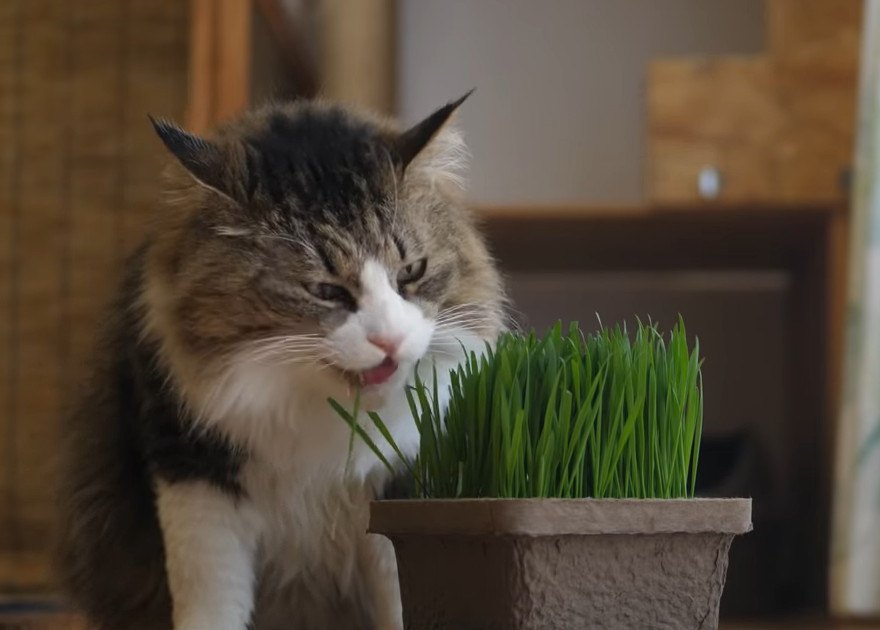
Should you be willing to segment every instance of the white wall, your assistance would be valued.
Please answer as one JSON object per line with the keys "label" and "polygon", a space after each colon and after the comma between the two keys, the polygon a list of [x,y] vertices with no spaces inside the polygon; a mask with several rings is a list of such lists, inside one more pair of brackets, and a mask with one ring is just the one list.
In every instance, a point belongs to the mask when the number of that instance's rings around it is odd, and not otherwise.
{"label": "white wall", "polygon": [[638,201],[642,198],[645,145],[644,82],[646,64],[652,57],[685,54],[752,53],[763,49],[763,2],[759,0],[398,0],[398,114],[411,123],[473,86],[478,89],[461,111],[461,121],[473,155],[469,196],[475,203],[504,204]]}

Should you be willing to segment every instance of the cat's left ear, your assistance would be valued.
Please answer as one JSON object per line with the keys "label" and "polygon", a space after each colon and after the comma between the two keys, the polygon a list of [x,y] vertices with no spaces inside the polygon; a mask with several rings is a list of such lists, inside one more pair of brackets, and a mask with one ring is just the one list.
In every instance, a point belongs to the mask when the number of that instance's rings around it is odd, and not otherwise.
{"label": "cat's left ear", "polygon": [[401,169],[405,170],[410,163],[422,152],[458,108],[475,90],[471,89],[460,98],[445,105],[414,126],[399,135],[394,143]]}
{"label": "cat's left ear", "polygon": [[223,181],[224,165],[225,160],[222,151],[213,143],[201,137],[186,131],[169,121],[148,116],[155,131],[166,147],[197,182],[228,197]]}

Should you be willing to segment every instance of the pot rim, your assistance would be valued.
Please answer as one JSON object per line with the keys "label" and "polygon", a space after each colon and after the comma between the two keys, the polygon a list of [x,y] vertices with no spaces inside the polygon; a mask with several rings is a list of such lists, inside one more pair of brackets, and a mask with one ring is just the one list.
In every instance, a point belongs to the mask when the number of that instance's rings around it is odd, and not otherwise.
{"label": "pot rim", "polygon": [[632,499],[514,499],[478,498],[474,499],[413,499],[372,501],[370,508],[369,532],[388,535],[482,535],[537,536],[626,534],[716,533],[741,534],[752,531],[752,498]]}

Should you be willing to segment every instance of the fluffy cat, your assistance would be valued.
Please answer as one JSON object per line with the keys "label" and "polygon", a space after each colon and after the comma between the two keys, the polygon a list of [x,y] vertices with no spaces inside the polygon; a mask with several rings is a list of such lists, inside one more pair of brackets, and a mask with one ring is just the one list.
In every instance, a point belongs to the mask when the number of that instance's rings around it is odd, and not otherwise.
{"label": "fluffy cat", "polygon": [[385,539],[366,533],[369,500],[382,495],[390,477],[362,443],[349,452],[350,430],[326,403],[331,396],[350,407],[359,388],[362,408],[379,410],[403,448],[413,452],[417,439],[403,393],[415,369],[445,374],[465,353],[495,338],[501,326],[502,286],[489,254],[457,192],[464,149],[459,133],[445,123],[464,98],[449,104],[408,130],[337,106],[308,102],[269,106],[241,117],[205,140],[164,121],[153,121],[158,135],[176,159],[170,170],[169,201],[145,243],[127,264],[123,285],[100,338],[93,374],[64,427],[59,570],[72,601],[102,630],[256,630],[398,628],[402,625],[393,552]]}

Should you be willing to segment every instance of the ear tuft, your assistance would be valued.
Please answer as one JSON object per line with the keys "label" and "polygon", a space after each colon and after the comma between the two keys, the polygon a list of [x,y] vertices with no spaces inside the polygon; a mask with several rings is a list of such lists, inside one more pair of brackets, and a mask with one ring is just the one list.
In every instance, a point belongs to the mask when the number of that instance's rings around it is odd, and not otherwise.
{"label": "ear tuft", "polygon": [[223,155],[219,148],[211,142],[199,136],[187,132],[169,120],[148,115],[155,131],[166,147],[197,181],[206,186],[224,194],[222,183],[223,163]]}
{"label": "ear tuft", "polygon": [[474,92],[473,88],[460,98],[445,105],[437,110],[422,121],[401,134],[396,141],[396,149],[401,168],[405,169],[428,144],[440,130],[450,117],[467,98]]}

